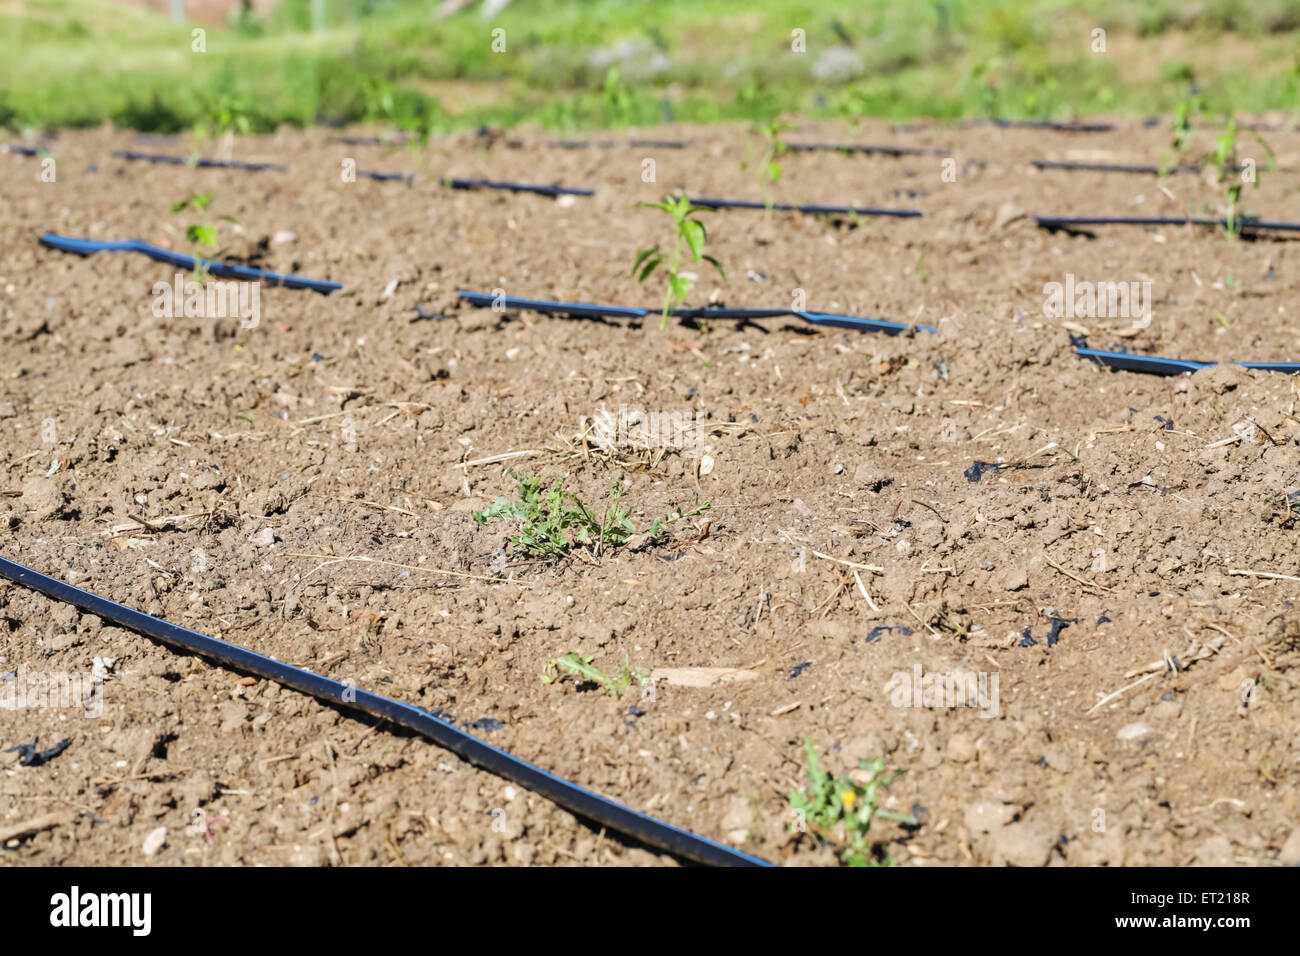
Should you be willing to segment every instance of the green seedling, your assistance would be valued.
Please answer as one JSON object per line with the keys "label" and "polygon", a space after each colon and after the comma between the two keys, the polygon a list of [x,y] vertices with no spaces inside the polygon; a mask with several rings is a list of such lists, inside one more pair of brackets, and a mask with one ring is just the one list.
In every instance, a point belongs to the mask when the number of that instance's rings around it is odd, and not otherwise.
{"label": "green seedling", "polygon": [[[765,205],[770,209],[773,203],[768,187],[777,183],[783,175],[782,157],[788,152],[788,148],[782,137],[783,133],[796,127],[777,120],[772,120],[758,126],[758,132],[762,138],[762,152],[757,166],[759,182],[764,194]],[[743,162],[742,167],[746,166],[748,162]]]}
{"label": "green seedling", "polygon": [[651,673],[649,669],[632,664],[625,652],[623,664],[613,677],[608,676],[592,665],[593,657],[580,655],[576,652],[570,652],[548,663],[541,680],[548,684],[557,682],[567,676],[575,677],[581,682],[591,682],[599,685],[616,699],[621,699],[624,691],[635,683],[643,687],[649,685]]}
{"label": "green seedling", "polygon": [[1243,183],[1239,173],[1236,157],[1237,133],[1235,117],[1230,117],[1224,132],[1216,137],[1216,149],[1209,161],[1217,171],[1217,182],[1224,190],[1224,210],[1227,236],[1235,239],[1240,233],[1240,224],[1238,220],[1238,209]]}
{"label": "green seedling", "polygon": [[[1216,137],[1216,150],[1208,159],[1208,163],[1217,171],[1217,182],[1223,190],[1223,204],[1227,235],[1235,239],[1240,233],[1242,219],[1251,218],[1251,213],[1240,208],[1241,195],[1245,184],[1249,182],[1258,188],[1261,172],[1252,160],[1248,160],[1243,164],[1238,161],[1238,133],[1235,117],[1230,116],[1223,133]],[[1269,156],[1263,168],[1271,170],[1276,166],[1276,155],[1268,142],[1253,129],[1250,134]]]}
{"label": "green seedling", "polygon": [[1201,113],[1203,104],[1199,93],[1193,92],[1175,106],[1171,146],[1173,150],[1173,157],[1166,156],[1162,158],[1159,174],[1163,177],[1168,175],[1181,164],[1184,156],[1194,134],[1193,127],[1194,121]]}
{"label": "green seedling", "polygon": [[193,122],[192,135],[193,143],[189,159],[190,168],[196,167],[205,142],[229,135],[248,135],[254,131],[255,126],[252,114],[241,96],[222,93],[214,103],[209,103],[204,114]]}
{"label": "green seedling", "polygon": [[[694,261],[708,261],[726,281],[726,275],[722,265],[716,258],[705,253],[707,242],[707,232],[703,224],[693,216],[704,210],[691,204],[688,196],[684,194],[676,200],[669,196],[659,203],[640,202],[638,206],[660,209],[672,217],[675,229],[671,255],[667,264],[668,279],[661,319],[660,330],[666,329],[671,308],[684,303],[691,286],[691,279],[681,274],[683,244]],[[631,271],[643,284],[666,259],[658,244],[638,253]]]}
{"label": "green seedling", "polygon": [[608,501],[601,517],[597,517],[595,508],[564,488],[564,477],[545,488],[537,476],[524,476],[511,472],[518,489],[518,499],[513,501],[501,497],[488,509],[473,514],[474,521],[481,526],[495,520],[518,521],[519,532],[509,539],[515,550],[551,560],[557,560],[566,556],[577,546],[586,546],[597,556],[608,548],[622,544],[635,529],[629,517],[630,512],[621,505],[623,486],[618,480],[610,488]]}
{"label": "green seedling", "polygon": [[[212,194],[202,194],[192,193],[188,199],[173,203],[170,214],[175,215],[187,209],[193,209],[197,215],[197,219],[186,226],[184,235],[195,260],[194,277],[196,281],[202,281],[207,272],[205,258],[220,258],[227,250],[218,249],[218,230],[216,224],[208,218],[207,211],[213,199]],[[224,214],[219,219],[237,224],[239,220]]]}
{"label": "green seedling", "polygon": [[[915,826],[919,822],[914,818],[879,808],[880,789],[889,787],[903,772],[884,773],[882,759],[859,761],[859,769],[871,775],[864,785],[848,779],[837,779],[820,768],[817,751],[810,740],[806,740],[807,774],[810,784],[801,791],[790,792],[789,808],[820,844],[829,843],[834,845],[841,863],[851,866],[894,865],[868,838],[873,819],[880,818]],[[803,829],[792,823],[792,831]]]}
{"label": "green seedling", "polygon": [[664,543],[667,539],[667,527],[673,523],[683,518],[689,518],[698,516],[709,510],[712,502],[707,500],[688,513],[684,514],[679,507],[659,518],[654,519],[648,532],[649,544],[656,545]]}

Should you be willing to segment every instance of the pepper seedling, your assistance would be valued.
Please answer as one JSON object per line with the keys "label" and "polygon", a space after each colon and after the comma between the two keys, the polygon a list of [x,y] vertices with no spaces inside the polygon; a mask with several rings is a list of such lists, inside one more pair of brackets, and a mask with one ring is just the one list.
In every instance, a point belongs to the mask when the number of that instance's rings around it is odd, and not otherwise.
{"label": "pepper seedling", "polygon": [[783,171],[781,159],[788,151],[788,147],[781,137],[783,133],[795,129],[792,125],[774,119],[758,127],[758,131],[763,139],[763,152],[757,165],[759,182],[764,194],[764,202],[770,211],[773,201],[767,186],[776,184],[781,178]]}
{"label": "pepper seedling", "polygon": [[[658,203],[640,202],[638,206],[660,209],[672,217],[675,229],[671,255],[667,266],[668,280],[661,319],[660,330],[666,328],[670,311],[673,307],[684,303],[691,286],[691,278],[681,273],[683,244],[694,261],[708,261],[726,281],[724,266],[714,257],[706,254],[707,232],[702,222],[692,217],[704,209],[692,205],[686,194],[675,200],[670,196]],[[631,271],[643,284],[666,259],[659,245],[639,251]]]}
{"label": "pepper seedling", "polygon": [[[174,215],[187,209],[194,209],[198,214],[198,221],[186,225],[185,236],[195,261],[194,274],[195,281],[201,281],[207,271],[203,252],[206,249],[210,258],[220,258],[227,250],[217,250],[218,233],[216,224],[207,219],[206,212],[213,199],[212,193],[202,194],[192,193],[189,198],[173,203],[170,214]],[[220,219],[237,224],[239,220],[224,214]]]}

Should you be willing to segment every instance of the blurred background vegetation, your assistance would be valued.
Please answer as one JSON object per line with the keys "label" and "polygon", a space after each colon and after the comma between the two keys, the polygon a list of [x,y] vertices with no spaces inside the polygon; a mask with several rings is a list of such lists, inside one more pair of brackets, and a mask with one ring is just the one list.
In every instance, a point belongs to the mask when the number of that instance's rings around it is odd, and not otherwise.
{"label": "blurred background vegetation", "polygon": [[[1168,112],[1195,82],[1209,111],[1295,110],[1300,88],[1300,0],[858,0],[839,4],[809,0],[517,0],[485,18],[481,2],[456,10],[430,0],[189,0],[190,20],[174,21],[164,0],[0,0],[0,125],[30,130],[112,123],[154,133],[196,126],[216,132],[266,132],[281,124],[370,123],[422,132],[527,122],[555,130],[768,118],[782,113],[827,117],[980,117],[1065,119],[1103,114]],[[1093,29],[1106,30],[1106,53],[1093,53]],[[205,29],[205,52],[191,51],[194,28]],[[794,30],[805,31],[806,53],[792,52]],[[494,52],[492,30],[504,29],[505,52]]]}

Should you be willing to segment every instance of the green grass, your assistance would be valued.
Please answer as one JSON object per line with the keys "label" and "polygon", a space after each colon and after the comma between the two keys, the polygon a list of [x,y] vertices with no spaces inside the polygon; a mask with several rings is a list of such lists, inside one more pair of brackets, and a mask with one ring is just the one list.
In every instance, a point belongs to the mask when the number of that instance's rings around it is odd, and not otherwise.
{"label": "green grass", "polygon": [[[0,125],[39,128],[94,125],[106,120],[145,131],[170,132],[194,126],[266,132],[281,123],[368,122],[428,132],[473,125],[530,122],[555,130],[650,125],[668,118],[696,122],[745,119],[764,123],[781,114],[835,117],[1070,117],[1108,112],[1169,111],[1185,94],[1188,78],[1198,79],[1207,111],[1291,109],[1300,97],[1300,0],[1208,0],[1196,5],[1174,0],[869,0],[836,8],[809,0],[517,0],[491,23],[480,20],[477,5],[444,21],[433,21],[429,3],[412,0],[327,0],[328,15],[319,32],[310,30],[310,0],[283,0],[268,17],[207,28],[206,53],[191,52],[191,24],[173,24],[166,16],[103,0],[0,0]],[[1139,43],[1169,34],[1184,40],[1158,65]],[[1110,53],[1090,53],[1089,31],[1106,28]],[[805,30],[807,53],[790,51],[794,29]],[[506,52],[493,52],[491,29],[505,29]]]}

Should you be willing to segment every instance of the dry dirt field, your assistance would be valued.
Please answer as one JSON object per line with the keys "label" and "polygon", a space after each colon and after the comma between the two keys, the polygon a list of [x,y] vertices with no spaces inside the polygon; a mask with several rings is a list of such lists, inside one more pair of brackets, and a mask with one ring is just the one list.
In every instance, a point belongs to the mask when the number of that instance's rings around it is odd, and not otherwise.
{"label": "dry dirt field", "polygon": [[[806,738],[837,775],[874,756],[903,771],[885,805],[921,822],[872,828],[899,865],[1268,865],[1300,858],[1300,672],[1298,416],[1295,378],[1225,366],[1173,378],[1114,371],[1077,358],[1070,342],[1199,360],[1299,360],[1300,246],[1279,236],[1233,242],[1212,229],[1098,227],[1083,235],[1041,231],[1030,214],[1181,215],[1213,193],[1206,179],[1032,170],[1031,159],[1154,163],[1169,140],[1168,120],[1155,129],[1125,120],[1111,133],[808,123],[785,138],[952,149],[958,178],[944,182],[939,156],[787,155],[775,200],[916,208],[924,217],[845,222],[743,209],[703,214],[728,280],[699,267],[690,305],[785,307],[800,288],[809,308],[937,327],[898,337],[810,327],[793,318],[691,325],[572,319],[462,305],[458,289],[579,302],[656,307],[663,287],[629,276],[638,249],[670,239],[661,213],[634,205],[682,186],[693,195],[762,199],[741,127],[653,129],[637,135],[692,140],[690,147],[552,148],[543,132],[436,140],[428,150],[341,144],[325,129],[233,141],[234,157],[283,163],[288,173],[197,169],[114,159],[113,149],[186,150],[106,128],[52,139],[58,180],[42,183],[40,158],[0,154],[0,539],[4,556],[159,617],[447,715],[497,746],[631,806],[784,865],[835,864],[833,849],[789,834],[788,792],[804,784]],[[98,714],[72,708],[0,709],[0,747],[69,745],[39,767],[0,753],[0,831],[47,816],[50,826],[0,842],[0,864],[672,864],[413,737],[183,655],[8,582],[0,582],[0,671],[83,674],[112,657]],[[42,232],[185,247],[182,216],[169,209],[193,191],[209,192],[230,259],[345,284],[333,295],[262,287],[260,321],[154,316],[151,289],[177,269],[130,253],[74,256],[41,246]],[[556,479],[594,503],[619,479],[638,531],[674,508],[710,510],[670,525],[670,542],[545,562],[503,551],[510,529],[471,516],[516,488],[507,470]],[[1076,280],[1151,282],[1153,320],[1045,317],[1043,286]],[[689,415],[697,448],[601,448],[591,422],[617,409]],[[1300,220],[1300,133],[1268,134],[1279,163],[1243,201],[1268,219]],[[661,675],[619,699],[589,686],[541,680],[548,662],[575,650],[609,673],[626,659]],[[981,707],[899,699],[899,677],[976,672],[996,696]],[[574,200],[440,188],[441,174],[595,188]],[[414,181],[343,183],[344,160]],[[710,686],[684,686],[684,668],[732,668]],[[146,837],[164,827],[165,844],[146,856]]]}

